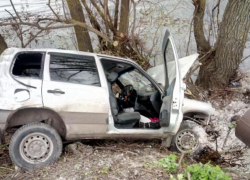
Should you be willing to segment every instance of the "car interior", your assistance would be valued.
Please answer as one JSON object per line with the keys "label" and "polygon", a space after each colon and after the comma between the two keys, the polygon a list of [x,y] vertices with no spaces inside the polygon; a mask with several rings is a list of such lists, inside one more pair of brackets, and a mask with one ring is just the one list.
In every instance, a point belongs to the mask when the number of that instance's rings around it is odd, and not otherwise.
{"label": "car interior", "polygon": [[[104,69],[108,84],[109,89],[110,99],[111,108],[116,128],[126,129],[137,128],[144,128],[159,129],[160,127],[159,116],[162,102],[160,93],[154,85],[137,69],[132,65],[128,63],[119,62],[105,59],[100,60]],[[142,123],[141,121],[142,117],[147,119],[150,121],[147,123]]]}

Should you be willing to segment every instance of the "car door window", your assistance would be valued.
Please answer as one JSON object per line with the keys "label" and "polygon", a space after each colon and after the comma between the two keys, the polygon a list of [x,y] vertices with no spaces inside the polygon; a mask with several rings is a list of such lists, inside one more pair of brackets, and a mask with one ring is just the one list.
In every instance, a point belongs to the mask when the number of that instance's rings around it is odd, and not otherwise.
{"label": "car door window", "polygon": [[173,46],[170,40],[169,39],[168,45],[166,49],[165,55],[166,59],[166,62],[168,74],[168,83],[167,88],[170,84],[174,83],[173,82],[176,78],[176,64],[175,57],[174,53]]}
{"label": "car door window", "polygon": [[53,55],[52,53],[50,60],[50,77],[52,81],[57,81],[61,82],[74,83],[78,84],[87,85],[100,86],[100,82],[98,73],[94,57],[88,56],[65,55]]}

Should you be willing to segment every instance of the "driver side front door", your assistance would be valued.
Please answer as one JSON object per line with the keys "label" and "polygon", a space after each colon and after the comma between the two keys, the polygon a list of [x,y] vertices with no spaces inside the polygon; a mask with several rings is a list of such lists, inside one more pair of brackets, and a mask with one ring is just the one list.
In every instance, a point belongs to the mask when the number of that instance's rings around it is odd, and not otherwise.
{"label": "driver side front door", "polygon": [[160,117],[161,126],[163,129],[164,127],[166,132],[173,132],[173,133],[177,131],[180,123],[181,123],[182,119],[181,102],[184,96],[184,92],[181,89],[181,81],[179,68],[178,61],[178,57],[175,45],[172,37],[169,31],[166,31],[163,41],[162,48],[164,73],[165,81],[163,85],[164,89],[162,96],[163,103],[161,108]]}

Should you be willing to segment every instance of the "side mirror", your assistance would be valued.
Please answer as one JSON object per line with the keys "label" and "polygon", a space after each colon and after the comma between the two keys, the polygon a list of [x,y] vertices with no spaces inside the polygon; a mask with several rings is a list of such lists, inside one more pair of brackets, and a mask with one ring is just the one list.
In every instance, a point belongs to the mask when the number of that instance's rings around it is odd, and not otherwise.
{"label": "side mirror", "polygon": [[16,101],[17,102],[21,102],[26,101],[30,99],[30,92],[28,90],[24,89],[16,89],[14,93],[14,97]]}

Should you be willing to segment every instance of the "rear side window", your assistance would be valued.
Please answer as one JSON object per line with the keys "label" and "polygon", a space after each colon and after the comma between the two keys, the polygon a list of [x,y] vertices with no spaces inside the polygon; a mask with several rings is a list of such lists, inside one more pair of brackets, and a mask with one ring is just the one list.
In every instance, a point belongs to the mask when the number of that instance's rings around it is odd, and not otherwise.
{"label": "rear side window", "polygon": [[61,82],[74,83],[78,84],[87,85],[100,86],[100,82],[98,73],[94,57],[90,56],[67,55],[57,55],[51,54],[50,63],[50,77],[52,81],[57,81]]}
{"label": "rear side window", "polygon": [[20,54],[17,55],[13,66],[12,73],[13,75],[21,77],[27,77],[37,79],[41,79],[41,71],[42,63],[43,53],[25,53],[27,52]]}

